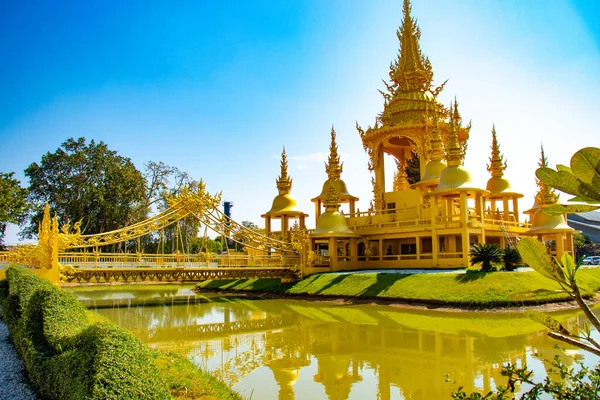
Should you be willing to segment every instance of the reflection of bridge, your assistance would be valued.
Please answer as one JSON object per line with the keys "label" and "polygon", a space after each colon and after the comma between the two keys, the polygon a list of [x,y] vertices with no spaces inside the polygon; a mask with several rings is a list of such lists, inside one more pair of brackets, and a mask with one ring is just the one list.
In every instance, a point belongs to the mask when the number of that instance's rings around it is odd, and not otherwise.
{"label": "reflection of bridge", "polygon": [[171,327],[148,330],[131,331],[146,343],[165,342],[170,341],[174,338],[185,338],[186,341],[202,340],[203,341],[243,334],[264,332],[270,330],[291,327],[295,321],[288,321],[278,315],[260,319],[253,319],[228,322],[194,325],[190,325],[179,327]]}

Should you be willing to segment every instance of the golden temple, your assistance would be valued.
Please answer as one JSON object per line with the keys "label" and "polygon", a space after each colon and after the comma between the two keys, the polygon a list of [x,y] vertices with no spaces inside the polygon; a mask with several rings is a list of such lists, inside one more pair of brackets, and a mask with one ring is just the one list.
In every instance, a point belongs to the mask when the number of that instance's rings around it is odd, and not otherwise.
{"label": "golden temple", "polygon": [[[511,190],[510,182],[503,176],[507,165],[501,152],[496,128],[492,127],[491,153],[487,170],[491,175],[485,188],[477,188],[464,164],[471,124],[464,126],[456,98],[448,108],[439,102],[438,96],[446,83],[434,88],[432,64],[420,49],[420,31],[411,13],[410,0],[404,0],[402,24],[397,32],[400,47],[398,57],[390,64],[389,79],[385,84],[383,112],[376,116],[375,124],[364,129],[356,126],[369,160],[373,198],[367,211],[359,211],[356,206],[358,198],[351,195],[342,177],[343,167],[338,151],[335,129],[331,129],[331,144],[326,168],[327,178],[319,195],[311,200],[315,205],[315,229],[308,231],[311,249],[316,253],[316,263],[304,266],[304,274],[329,271],[396,268],[460,268],[469,265],[469,252],[472,244],[494,243],[502,248],[515,243],[516,238],[523,235],[534,236],[547,243],[555,255],[573,254],[573,229],[568,227],[564,216],[551,216],[544,213],[543,208],[558,201],[553,189],[540,182],[533,208],[525,211],[529,219],[520,218],[518,200],[524,196]],[[291,179],[288,174],[285,149],[281,161],[281,175],[277,183],[279,192],[270,211],[264,214],[267,234],[282,240],[290,240],[290,220],[299,220],[299,227],[304,228],[306,215],[297,208],[295,199],[291,195]],[[387,154],[396,161],[392,191],[386,191],[384,158]],[[408,167],[418,161],[417,178],[409,181]],[[282,220],[280,232],[272,230],[271,221],[274,217]],[[542,150],[540,167],[548,163]]]}

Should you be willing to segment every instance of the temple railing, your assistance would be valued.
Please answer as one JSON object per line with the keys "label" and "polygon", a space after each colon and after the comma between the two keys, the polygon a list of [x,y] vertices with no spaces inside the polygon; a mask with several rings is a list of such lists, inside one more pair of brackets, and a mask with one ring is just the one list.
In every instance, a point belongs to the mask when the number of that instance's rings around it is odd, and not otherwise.
{"label": "temple railing", "polygon": [[29,258],[20,256],[17,252],[13,251],[0,251],[0,267],[4,267],[13,264],[22,265],[20,266],[35,268],[39,267],[39,260],[34,259],[31,257]]}

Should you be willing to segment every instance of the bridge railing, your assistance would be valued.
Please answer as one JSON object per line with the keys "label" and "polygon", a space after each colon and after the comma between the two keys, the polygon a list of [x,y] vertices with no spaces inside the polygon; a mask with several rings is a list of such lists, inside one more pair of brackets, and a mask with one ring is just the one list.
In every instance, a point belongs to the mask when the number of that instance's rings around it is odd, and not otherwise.
{"label": "bridge railing", "polygon": [[23,257],[19,256],[16,251],[0,251],[0,267],[6,267],[11,264],[15,264],[20,265],[26,267],[31,267],[31,268],[39,266],[39,261],[31,258]]}
{"label": "bridge railing", "polygon": [[266,255],[253,255],[237,254],[233,255],[223,254],[184,254],[180,253],[168,254],[122,253],[91,253],[61,252],[59,256],[59,263],[76,267],[91,268],[101,268],[124,267],[135,268],[164,267],[178,268],[183,267],[244,267],[248,266],[265,267],[297,265],[301,262],[298,256]]}

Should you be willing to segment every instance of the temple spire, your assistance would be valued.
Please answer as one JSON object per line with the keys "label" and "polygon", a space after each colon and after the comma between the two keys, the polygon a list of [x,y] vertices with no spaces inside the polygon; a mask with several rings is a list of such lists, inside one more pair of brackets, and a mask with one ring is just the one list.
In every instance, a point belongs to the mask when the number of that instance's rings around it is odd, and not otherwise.
{"label": "temple spire", "polygon": [[434,122],[433,130],[432,131],[432,135],[430,139],[431,147],[430,157],[430,161],[442,161],[444,158],[444,148],[443,141],[437,118],[436,118]]}
{"label": "temple spire", "polygon": [[432,68],[428,59],[422,55],[419,43],[420,35],[420,31],[415,21],[411,16],[411,6],[409,0],[404,0],[403,9],[404,16],[402,26],[398,29],[397,34],[400,44],[400,50],[397,61],[392,64],[390,68],[390,78],[393,84],[394,89],[403,91],[412,90],[426,90],[430,89],[433,76]]}
{"label": "temple spire", "polygon": [[280,195],[290,194],[292,186],[292,180],[288,174],[288,165],[286,152],[284,146],[281,156],[281,160],[280,164],[281,170],[280,175],[276,181],[278,191]]}
{"label": "temple spire", "polygon": [[326,166],[326,171],[329,179],[339,179],[341,176],[343,165],[340,161],[336,139],[336,133],[332,125],[331,133],[331,137],[330,152]]}
{"label": "temple spire", "polygon": [[450,105],[450,113],[451,117],[450,124],[450,134],[448,139],[447,148],[447,162],[448,166],[458,166],[462,165],[463,158],[463,154],[462,149],[458,140],[457,126],[457,122],[456,117],[460,117],[457,110],[457,104],[455,99],[455,103]]}
{"label": "temple spire", "polygon": [[458,104],[457,99],[455,96],[454,101],[453,118],[455,122],[457,125],[461,122],[462,118],[458,110]]}
{"label": "temple spire", "polygon": [[410,187],[408,180],[407,181],[406,164],[402,163],[396,160],[396,165],[397,167],[395,172],[394,177],[393,187],[394,191],[400,191],[409,189]]}
{"label": "temple spire", "polygon": [[491,157],[489,158],[490,164],[486,166],[489,173],[490,172],[493,177],[501,177],[504,175],[504,171],[507,167],[507,165],[502,154],[501,154],[495,128],[495,125],[493,125],[492,132],[492,141],[491,150],[492,150]]}
{"label": "temple spire", "polygon": [[[535,197],[535,202],[539,205],[548,205],[557,203],[558,199],[558,196],[555,190],[542,181],[536,178],[536,184],[538,187],[538,191]],[[537,165],[541,168],[544,168],[548,166],[548,162],[544,152],[543,145],[541,145],[541,152],[540,159]]]}

